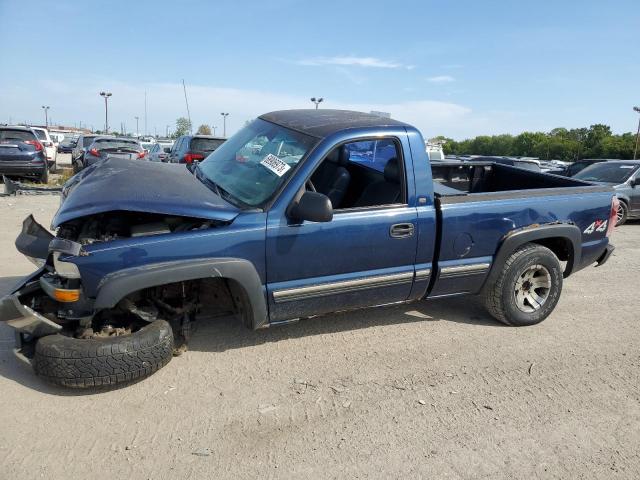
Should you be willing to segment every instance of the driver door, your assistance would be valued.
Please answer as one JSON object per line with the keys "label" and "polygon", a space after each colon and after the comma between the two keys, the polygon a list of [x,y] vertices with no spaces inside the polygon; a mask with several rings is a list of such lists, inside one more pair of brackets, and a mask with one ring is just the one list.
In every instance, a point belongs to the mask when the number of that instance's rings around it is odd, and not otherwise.
{"label": "driver door", "polygon": [[[293,222],[287,217],[285,204],[270,210],[267,222],[266,257],[267,265],[267,286],[271,323],[336,311],[403,301],[409,297],[413,283],[417,241],[417,210],[406,202],[412,191],[406,180],[406,170],[411,167],[411,159],[402,158],[403,145],[407,143],[406,134],[392,137],[401,166],[401,183],[402,195],[394,203],[335,209],[332,221],[322,223],[309,221]],[[356,165],[346,164],[348,169],[369,168]],[[378,181],[382,181],[382,174],[378,172]],[[377,178],[372,170],[372,177]]]}

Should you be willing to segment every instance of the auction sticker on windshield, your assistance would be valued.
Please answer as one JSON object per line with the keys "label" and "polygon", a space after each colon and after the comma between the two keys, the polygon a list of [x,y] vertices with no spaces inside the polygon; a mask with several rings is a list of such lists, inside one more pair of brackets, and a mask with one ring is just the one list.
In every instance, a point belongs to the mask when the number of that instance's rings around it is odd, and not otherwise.
{"label": "auction sticker on windshield", "polygon": [[263,158],[263,160],[259,163],[274,173],[279,177],[283,175],[291,168],[288,164],[283,161],[278,157],[272,154],[269,154]]}

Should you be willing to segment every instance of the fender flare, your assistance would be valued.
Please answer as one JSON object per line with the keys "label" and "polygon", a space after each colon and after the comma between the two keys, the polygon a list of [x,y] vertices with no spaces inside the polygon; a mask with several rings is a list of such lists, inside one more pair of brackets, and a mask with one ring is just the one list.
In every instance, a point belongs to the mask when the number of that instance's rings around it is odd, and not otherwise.
{"label": "fender flare", "polygon": [[561,238],[569,241],[572,247],[569,252],[565,271],[563,276],[568,277],[580,264],[582,249],[582,233],[576,225],[564,223],[556,223],[530,226],[511,231],[504,236],[492,263],[491,270],[484,284],[489,285],[495,281],[508,257],[516,250],[524,244],[541,240],[553,238]]}
{"label": "fender flare", "polygon": [[255,329],[268,324],[268,313],[265,295],[265,289],[253,264],[247,260],[236,258],[208,258],[206,259],[192,259],[159,263],[123,269],[105,276],[98,286],[98,291],[94,306],[95,310],[112,308],[123,298],[129,294],[146,288],[183,281],[210,278],[222,278],[236,281],[244,289],[251,312],[252,321],[250,326]]}

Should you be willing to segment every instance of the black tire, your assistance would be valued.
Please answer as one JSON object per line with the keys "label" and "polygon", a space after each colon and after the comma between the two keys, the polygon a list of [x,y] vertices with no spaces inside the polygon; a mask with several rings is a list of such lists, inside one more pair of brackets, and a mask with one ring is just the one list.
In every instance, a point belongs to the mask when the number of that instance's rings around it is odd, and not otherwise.
{"label": "black tire", "polygon": [[44,168],[37,181],[42,184],[46,184],[48,183],[49,175],[49,170],[47,165],[45,161],[45,165]]}
{"label": "black tire", "polygon": [[[511,326],[530,326],[541,322],[550,315],[558,303],[562,289],[563,281],[563,271],[559,261],[555,254],[546,247],[535,244],[525,244],[509,256],[494,282],[486,286],[483,293],[484,304],[490,314],[499,321]],[[529,300],[525,300],[525,304],[519,307],[516,296],[517,282],[525,276],[526,272],[535,271],[537,266],[545,267],[539,271],[548,276],[547,281],[550,285],[548,289],[537,290],[536,294],[546,295],[544,301],[537,309]],[[522,308],[533,310],[524,312]]]}
{"label": "black tire", "polygon": [[38,340],[35,350],[34,367],[36,374],[50,383],[69,388],[84,389],[98,387],[113,387],[131,383],[151,375],[169,362],[172,358],[173,346],[173,334],[169,323],[163,320],[158,320],[129,335],[108,337],[103,339],[78,339],[57,334],[43,337]]}
{"label": "black tire", "polygon": [[78,173],[81,169],[81,168],[78,161],[72,161],[73,171],[74,174]]}
{"label": "black tire", "polygon": [[627,220],[628,216],[628,207],[626,203],[620,199],[618,208],[616,226],[620,226],[624,224]]}

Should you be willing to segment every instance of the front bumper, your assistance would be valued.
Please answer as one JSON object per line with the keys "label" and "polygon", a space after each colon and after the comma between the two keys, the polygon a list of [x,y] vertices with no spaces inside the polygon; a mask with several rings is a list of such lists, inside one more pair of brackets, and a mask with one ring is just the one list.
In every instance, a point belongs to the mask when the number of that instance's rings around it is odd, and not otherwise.
{"label": "front bumper", "polygon": [[5,322],[19,332],[37,338],[59,332],[63,328],[55,323],[21,303],[18,294],[11,294],[0,299],[0,320]]}

